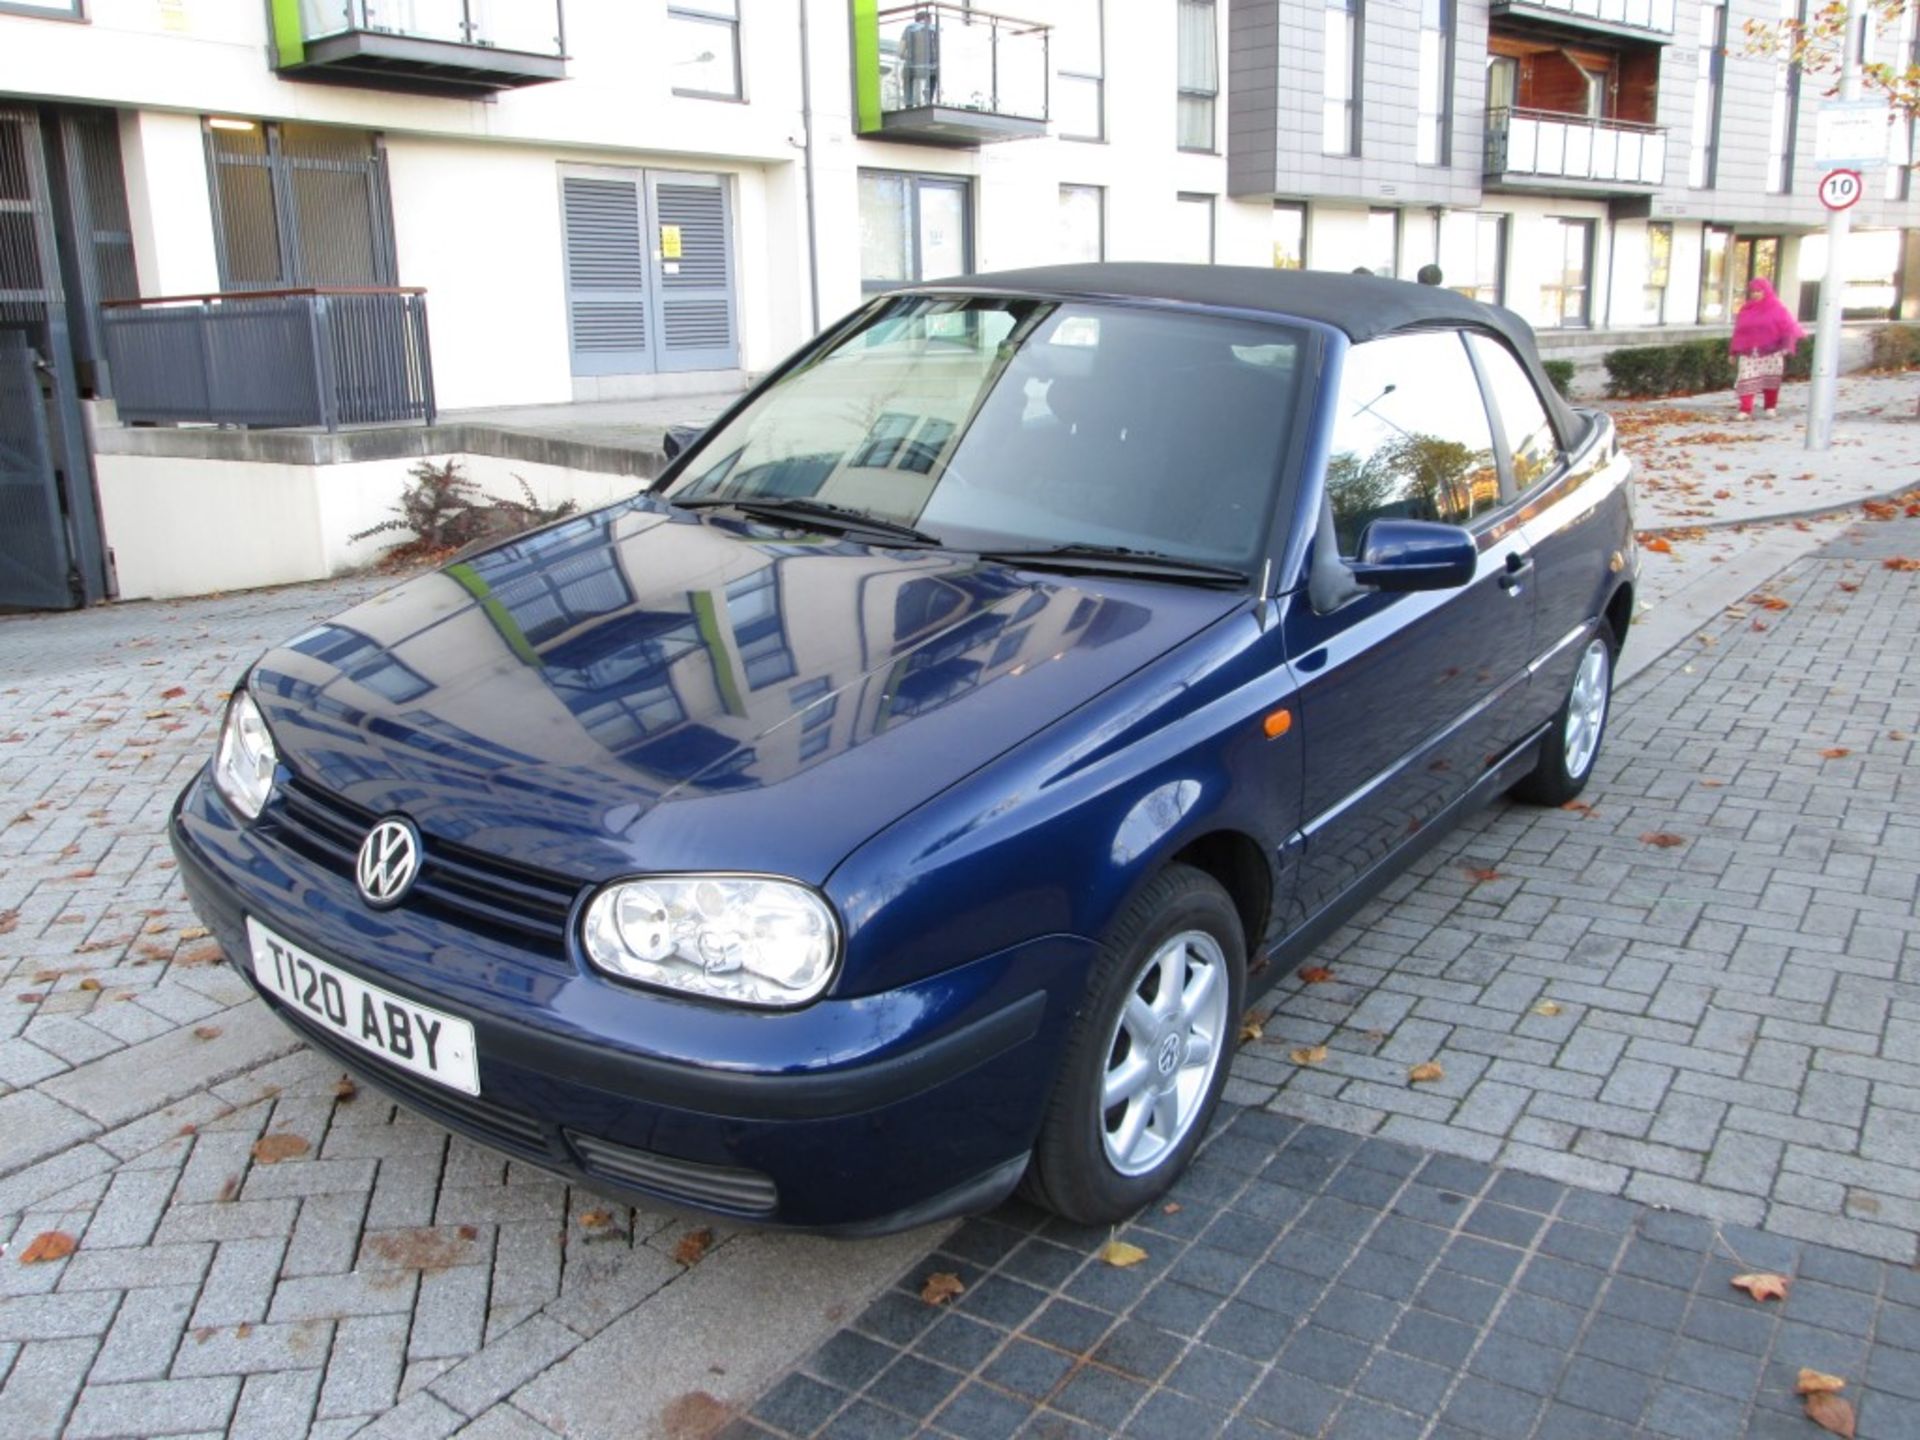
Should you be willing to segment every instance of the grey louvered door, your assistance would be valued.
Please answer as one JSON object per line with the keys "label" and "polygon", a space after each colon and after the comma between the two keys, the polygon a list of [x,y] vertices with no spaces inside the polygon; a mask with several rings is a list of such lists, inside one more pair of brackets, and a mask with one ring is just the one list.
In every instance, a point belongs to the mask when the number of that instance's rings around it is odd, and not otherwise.
{"label": "grey louvered door", "polygon": [[566,258],[568,322],[573,375],[592,376],[643,373],[656,369],[650,326],[649,268],[644,240],[647,229],[640,172],[629,178],[562,176],[562,192]]}
{"label": "grey louvered door", "polygon": [[731,264],[730,219],[725,177],[648,171],[647,190],[653,225],[651,249],[656,262],[654,293],[658,368],[664,371],[731,369],[739,364]]}

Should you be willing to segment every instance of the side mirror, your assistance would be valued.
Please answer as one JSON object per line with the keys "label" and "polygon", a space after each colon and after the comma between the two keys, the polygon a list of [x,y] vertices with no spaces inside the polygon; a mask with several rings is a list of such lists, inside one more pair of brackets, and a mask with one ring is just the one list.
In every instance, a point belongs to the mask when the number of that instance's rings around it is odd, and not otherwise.
{"label": "side mirror", "polygon": [[1426,521],[1390,518],[1373,521],[1362,534],[1359,555],[1351,569],[1355,582],[1378,591],[1403,592],[1456,588],[1472,581],[1477,568],[1478,548],[1471,534],[1462,527]]}
{"label": "side mirror", "polygon": [[683,425],[668,427],[663,437],[662,446],[666,459],[670,462],[691,447],[704,432],[705,427]]}

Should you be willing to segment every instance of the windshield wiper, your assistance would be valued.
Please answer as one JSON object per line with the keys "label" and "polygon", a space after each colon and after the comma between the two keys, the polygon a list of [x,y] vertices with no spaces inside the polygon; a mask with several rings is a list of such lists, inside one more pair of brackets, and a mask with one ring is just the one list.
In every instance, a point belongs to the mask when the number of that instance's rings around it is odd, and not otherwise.
{"label": "windshield wiper", "polygon": [[685,509],[732,507],[752,515],[778,519],[824,522],[842,529],[854,529],[908,540],[938,547],[943,543],[936,537],[909,524],[855,508],[803,497],[747,496],[701,496],[685,499],[668,497],[668,503]]}
{"label": "windshield wiper", "polygon": [[1215,584],[1246,584],[1248,573],[1234,567],[1180,557],[1158,551],[1120,546],[1073,543],[1030,549],[1002,549],[981,551],[981,558],[1004,564],[1142,576]]}

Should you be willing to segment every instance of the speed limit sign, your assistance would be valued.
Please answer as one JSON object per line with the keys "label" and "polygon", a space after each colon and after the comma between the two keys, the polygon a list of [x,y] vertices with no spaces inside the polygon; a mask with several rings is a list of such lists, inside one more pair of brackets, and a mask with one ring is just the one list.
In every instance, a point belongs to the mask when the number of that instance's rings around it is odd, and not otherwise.
{"label": "speed limit sign", "polygon": [[1859,171],[1848,169],[1838,169],[1829,172],[1821,179],[1818,189],[1818,196],[1822,204],[1830,210],[1838,211],[1850,208],[1861,198],[1863,191],[1862,177]]}

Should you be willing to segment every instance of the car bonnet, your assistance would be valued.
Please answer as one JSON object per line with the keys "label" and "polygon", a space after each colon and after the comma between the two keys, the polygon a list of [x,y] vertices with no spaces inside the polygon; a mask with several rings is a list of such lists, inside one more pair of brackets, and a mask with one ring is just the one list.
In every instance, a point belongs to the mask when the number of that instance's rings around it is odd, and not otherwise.
{"label": "car bonnet", "polygon": [[400,585],[268,653],[250,679],[294,784],[318,788],[371,818],[403,813],[429,838],[583,882],[636,871],[714,869],[785,874],[816,882],[868,836],[1246,601],[1239,593],[1135,580],[1035,575],[936,550],[871,544],[708,512],[697,516],[643,497],[561,523]]}

